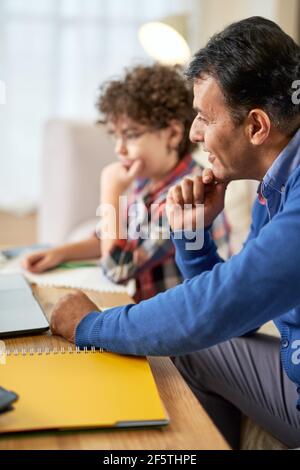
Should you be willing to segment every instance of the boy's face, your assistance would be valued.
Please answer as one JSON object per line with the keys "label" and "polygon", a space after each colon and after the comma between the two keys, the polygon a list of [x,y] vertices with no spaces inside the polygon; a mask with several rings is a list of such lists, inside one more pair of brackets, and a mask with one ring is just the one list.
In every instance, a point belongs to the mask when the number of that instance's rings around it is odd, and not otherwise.
{"label": "boy's face", "polygon": [[126,116],[122,116],[115,122],[109,122],[108,127],[109,133],[115,137],[115,151],[119,160],[125,167],[129,168],[135,160],[140,160],[143,164],[141,172],[138,176],[142,178],[149,178],[155,180],[162,178],[175,166],[178,160],[178,152],[172,149],[173,135],[171,126],[161,130],[154,130],[144,125],[137,123]]}

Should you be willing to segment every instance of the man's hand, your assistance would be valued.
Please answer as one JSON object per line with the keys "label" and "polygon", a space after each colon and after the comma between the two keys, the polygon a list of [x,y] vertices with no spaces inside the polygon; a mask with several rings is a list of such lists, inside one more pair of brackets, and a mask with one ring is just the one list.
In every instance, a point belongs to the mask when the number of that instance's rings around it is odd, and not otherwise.
{"label": "man's hand", "polygon": [[[207,227],[211,225],[215,219],[224,208],[225,193],[227,184],[216,182],[213,173],[211,169],[205,169],[201,176],[197,176],[192,179],[186,178],[178,185],[173,186],[169,191],[167,197],[166,211],[169,223],[173,231],[187,229],[184,226],[184,221],[188,221],[194,231],[199,226],[199,219],[202,208],[200,207],[196,208],[195,205],[204,205],[204,226]],[[189,209],[184,209],[185,203],[194,206]]]}
{"label": "man's hand", "polygon": [[82,319],[93,311],[99,311],[99,309],[81,290],[76,292],[62,297],[55,306],[52,313],[50,325],[51,330],[54,335],[59,335],[71,342],[75,342],[75,335],[76,329]]}

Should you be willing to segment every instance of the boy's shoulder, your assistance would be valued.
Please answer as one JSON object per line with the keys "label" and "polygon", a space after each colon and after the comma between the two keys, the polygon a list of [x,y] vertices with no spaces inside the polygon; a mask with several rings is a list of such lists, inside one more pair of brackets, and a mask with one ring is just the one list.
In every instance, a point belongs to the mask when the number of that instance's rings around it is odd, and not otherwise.
{"label": "boy's shoulder", "polygon": [[190,159],[189,164],[181,165],[180,164],[168,175],[162,180],[156,184],[153,184],[150,179],[136,179],[129,193],[132,199],[147,199],[149,198],[153,200],[157,203],[162,203],[165,201],[168,192],[171,187],[177,184],[185,177],[191,177],[199,175],[203,172],[204,167],[194,159]]}

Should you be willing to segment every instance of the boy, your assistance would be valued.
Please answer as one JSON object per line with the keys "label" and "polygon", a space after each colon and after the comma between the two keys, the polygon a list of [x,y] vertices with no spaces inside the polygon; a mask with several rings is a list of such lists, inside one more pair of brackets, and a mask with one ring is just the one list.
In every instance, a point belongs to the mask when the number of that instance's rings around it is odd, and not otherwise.
{"label": "boy", "polygon": [[[40,273],[66,261],[100,257],[100,264],[106,275],[116,283],[122,283],[132,278],[136,280],[136,301],[144,300],[181,282],[182,278],[174,259],[174,248],[170,239],[164,239],[159,236],[153,236],[154,232],[158,234],[168,226],[165,210],[166,198],[169,188],[185,177],[200,173],[200,168],[192,159],[191,154],[196,146],[189,141],[189,130],[194,118],[192,89],[182,76],[179,68],[156,65],[151,66],[137,66],[127,71],[123,79],[109,82],[102,87],[97,106],[109,131],[116,139],[116,153],[119,160],[107,166],[101,174],[101,204],[108,204],[115,209],[114,213],[102,213],[101,226],[107,229],[105,237],[93,236],[79,243],[71,244],[32,254],[25,259],[24,267],[33,273]],[[128,206],[121,214],[122,224],[128,226],[128,235],[125,239],[119,236],[119,198],[126,193],[128,198]],[[213,233],[217,234],[219,244],[226,241],[229,229],[220,217],[213,227]],[[151,237],[135,236],[136,233],[147,233],[150,224],[153,231]],[[140,213],[132,211],[138,202],[145,209]],[[155,204],[155,211],[150,208]]]}

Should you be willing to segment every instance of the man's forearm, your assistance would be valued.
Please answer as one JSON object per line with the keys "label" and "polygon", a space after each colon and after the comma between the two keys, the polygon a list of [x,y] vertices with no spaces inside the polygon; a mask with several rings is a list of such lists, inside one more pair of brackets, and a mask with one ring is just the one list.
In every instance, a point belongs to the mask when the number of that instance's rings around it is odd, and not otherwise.
{"label": "man's forearm", "polygon": [[[186,354],[203,348],[207,348],[233,337],[241,336],[298,305],[300,301],[300,292],[298,286],[300,259],[299,242],[300,218],[297,213],[292,215],[293,223],[287,223],[288,217],[285,213],[275,217],[272,224],[268,224],[257,238],[250,241],[238,255],[223,263],[218,263],[211,269],[186,281],[180,285],[139,304],[113,308],[102,313],[91,313],[84,318],[78,326],[76,332],[76,342],[78,346],[96,346],[118,353],[140,355],[169,355]],[[293,252],[293,260],[289,255]]]}
{"label": "man's forearm", "polygon": [[223,259],[218,255],[216,246],[211,236],[209,228],[204,231],[203,247],[198,250],[189,250],[188,245],[192,241],[184,237],[184,232],[177,232],[177,234],[172,233],[172,240],[176,249],[176,256],[175,254],[176,263],[182,274],[185,279],[190,279],[197,275],[201,274],[202,272],[211,270],[216,263],[223,262]]}

